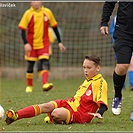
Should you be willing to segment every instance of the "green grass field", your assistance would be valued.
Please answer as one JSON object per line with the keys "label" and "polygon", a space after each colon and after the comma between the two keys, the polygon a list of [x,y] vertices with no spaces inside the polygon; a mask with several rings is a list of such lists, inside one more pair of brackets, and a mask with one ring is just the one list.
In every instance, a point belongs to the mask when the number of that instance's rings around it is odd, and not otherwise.
{"label": "green grass field", "polygon": [[[55,131],[69,132],[76,131],[82,131],[86,132],[93,131],[133,131],[133,122],[129,119],[131,111],[133,108],[133,97],[132,93],[128,87],[124,90],[123,91],[122,113],[118,116],[114,116],[111,111],[112,97],[113,99],[114,93],[113,89],[112,78],[110,77],[106,78],[106,79],[108,83],[108,100],[109,108],[107,112],[105,112],[103,121],[100,120],[96,118],[94,118],[90,124],[73,124],[67,125],[51,124],[47,124],[43,122],[43,120],[46,115],[47,114],[43,114],[35,117],[34,118],[22,119],[15,122],[10,125],[6,125],[5,120],[5,116],[4,119],[0,121],[0,131],[44,131],[50,131],[48,132]],[[51,100],[58,99],[65,99],[69,98],[74,95],[78,87],[84,80],[85,79],[79,78],[69,78],[71,79],[59,80],[51,80],[54,84],[54,89],[48,92],[43,92],[41,88],[41,82],[39,82],[36,78],[34,81],[34,91],[31,93],[25,93],[25,80],[19,79],[1,79],[1,97],[2,97],[0,102],[6,111],[9,109],[17,110],[30,105],[40,103],[47,102]]]}

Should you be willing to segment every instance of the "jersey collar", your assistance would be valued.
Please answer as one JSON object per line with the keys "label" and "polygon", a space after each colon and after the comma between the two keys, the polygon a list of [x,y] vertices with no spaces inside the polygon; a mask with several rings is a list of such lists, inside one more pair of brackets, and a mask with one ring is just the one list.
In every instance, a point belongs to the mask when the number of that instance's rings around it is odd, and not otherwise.
{"label": "jersey collar", "polygon": [[40,11],[45,8],[44,7],[43,5],[39,10],[34,10],[34,9],[31,5],[30,10],[33,11]]}
{"label": "jersey collar", "polygon": [[98,74],[96,75],[92,78],[91,79],[87,79],[88,81],[91,80],[96,80],[102,77],[102,74]]}

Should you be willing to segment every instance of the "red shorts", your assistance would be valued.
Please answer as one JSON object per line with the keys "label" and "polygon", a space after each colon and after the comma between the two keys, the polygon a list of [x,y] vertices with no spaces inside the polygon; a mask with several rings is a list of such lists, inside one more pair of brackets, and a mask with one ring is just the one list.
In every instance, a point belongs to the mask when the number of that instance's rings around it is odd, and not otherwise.
{"label": "red shorts", "polygon": [[71,107],[67,102],[67,100],[56,100],[51,102],[55,103],[54,104],[56,109],[57,108],[63,107],[68,110],[70,115],[67,116],[70,118],[67,118],[68,120],[69,125],[71,123],[88,123],[92,120],[93,116],[89,115],[88,112],[82,112],[82,111],[78,109],[77,113],[76,111],[75,113],[74,111]]}
{"label": "red shorts", "polygon": [[45,49],[47,48],[43,48],[39,49],[34,49],[36,50],[32,49],[30,52],[26,52],[25,59],[26,60],[32,61],[36,61],[42,59],[49,59],[49,55],[50,57],[49,52],[49,48]]}

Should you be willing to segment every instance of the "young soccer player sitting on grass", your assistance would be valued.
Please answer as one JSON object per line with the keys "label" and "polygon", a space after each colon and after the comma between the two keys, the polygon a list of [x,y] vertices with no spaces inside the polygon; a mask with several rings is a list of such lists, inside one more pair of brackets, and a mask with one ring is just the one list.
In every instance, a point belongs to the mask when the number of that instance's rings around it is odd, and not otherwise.
{"label": "young soccer player sitting on grass", "polygon": [[9,110],[6,113],[6,124],[10,124],[15,121],[24,118],[28,118],[36,116],[44,113],[48,113],[49,118],[51,122],[61,124],[81,123],[90,123],[93,118],[96,117],[102,119],[103,117],[103,113],[108,109],[107,96],[107,84],[105,80],[101,74],[100,73],[100,59],[97,55],[94,55],[90,56],[85,56],[85,58],[83,62],[83,69],[86,80],[81,84],[77,90],[76,94],[72,98],[68,99],[60,99],[52,101],[45,103],[33,105],[23,108],[17,111]]}

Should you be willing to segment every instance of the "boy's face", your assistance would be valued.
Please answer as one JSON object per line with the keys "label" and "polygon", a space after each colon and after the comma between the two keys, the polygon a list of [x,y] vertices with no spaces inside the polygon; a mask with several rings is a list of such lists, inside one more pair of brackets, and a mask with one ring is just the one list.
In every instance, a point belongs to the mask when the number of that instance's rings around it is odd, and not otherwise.
{"label": "boy's face", "polygon": [[91,79],[92,78],[99,73],[100,70],[100,66],[95,66],[95,63],[94,62],[87,59],[85,59],[83,63],[83,68],[84,74],[86,78],[87,79]]}
{"label": "boy's face", "polygon": [[35,10],[39,10],[41,8],[42,4],[42,2],[40,1],[31,1],[30,4]]}

